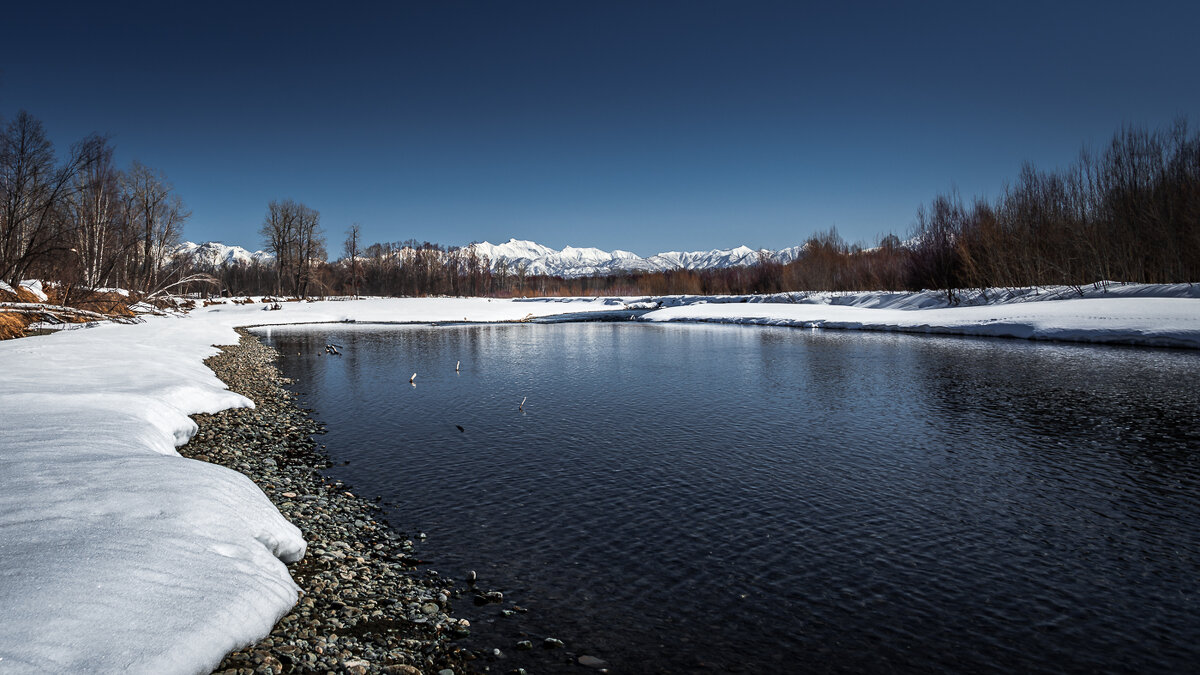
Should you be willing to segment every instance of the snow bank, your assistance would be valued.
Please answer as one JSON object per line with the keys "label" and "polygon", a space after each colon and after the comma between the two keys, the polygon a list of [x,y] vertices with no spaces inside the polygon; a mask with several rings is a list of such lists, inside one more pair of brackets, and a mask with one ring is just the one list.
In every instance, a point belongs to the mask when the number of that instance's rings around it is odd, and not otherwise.
{"label": "snow bank", "polygon": [[915,294],[898,297],[882,294],[874,298],[859,296],[857,304],[779,303],[722,303],[704,302],[664,308],[641,316],[643,321],[697,321],[764,325],[934,333],[1135,345],[1200,348],[1200,299],[1185,297],[1137,297],[1083,298],[1050,302],[1026,302],[1010,301],[986,305],[920,308],[922,299]]}
{"label": "snow bank", "polygon": [[[911,310],[1064,300],[1143,297],[1148,298],[1187,298],[1200,299],[1200,284],[1126,284],[1114,282],[1079,287],[1067,286],[956,290],[952,297],[944,291],[929,290],[917,292],[882,291],[862,292],[792,292],[769,294],[710,295],[615,296],[604,299],[611,304],[641,305],[648,304],[658,307],[674,307],[698,304],[812,304],[849,306],[869,308]],[[557,297],[522,299],[518,302],[594,302],[592,298]]]}
{"label": "snow bank", "polygon": [[1097,285],[956,291],[952,297],[943,291],[901,292],[804,292],[761,295],[688,295],[523,299],[515,301],[531,305],[551,303],[593,308],[600,302],[620,308],[654,310],[639,318],[644,321],[684,321],[951,334],[1135,345],[1200,348],[1200,284],[1123,284],[1112,282]]}
{"label": "snow bank", "polygon": [[194,672],[215,667],[225,652],[267,632],[295,601],[298,592],[282,561],[299,560],[306,547],[298,529],[286,521],[248,477],[218,466],[181,458],[174,450],[196,431],[189,414],[252,405],[247,399],[228,391],[200,361],[216,351],[209,345],[235,341],[231,330],[194,321],[158,319],[147,325],[113,325],[0,343],[0,613],[0,671],[55,672],[109,671]]}
{"label": "snow bank", "polygon": [[107,293],[116,294],[121,296],[128,297],[131,293],[126,289],[115,287],[99,287],[92,290],[96,293]]}
{"label": "snow bank", "polygon": [[49,299],[44,291],[42,282],[39,280],[22,280],[19,285],[35,296],[38,302],[45,302]]}
{"label": "snow bank", "polygon": [[281,311],[263,311],[264,305],[217,305],[181,317],[151,317],[141,325],[106,325],[0,343],[0,672],[116,672],[190,673],[212,670],[227,652],[263,637],[296,600],[298,591],[283,563],[300,559],[306,547],[298,529],[286,521],[248,477],[222,467],[180,457],[175,450],[197,431],[189,414],[253,405],[248,399],[229,391],[201,361],[217,351],[212,345],[236,342],[233,326],[261,323],[299,323],[323,321],[502,321],[582,309],[560,305],[531,306],[505,301],[441,299],[303,303],[284,303]]}
{"label": "snow bank", "polygon": [[[46,302],[48,298],[43,289],[43,283],[39,280],[23,280],[17,285],[21,288],[25,290],[33,296],[37,302]],[[0,281],[0,290],[17,296],[17,291],[5,282]]]}
{"label": "snow bank", "polygon": [[545,301],[525,302],[517,300],[476,298],[372,298],[356,300],[314,302],[281,302],[279,311],[269,310],[266,304],[237,305],[230,303],[195,309],[191,316],[206,316],[230,326],[265,324],[292,324],[338,322],[365,322],[387,323],[410,322],[489,322],[518,321],[531,316],[544,316],[591,311],[608,311],[621,308],[622,303],[609,298],[580,298],[568,303],[552,299]]}

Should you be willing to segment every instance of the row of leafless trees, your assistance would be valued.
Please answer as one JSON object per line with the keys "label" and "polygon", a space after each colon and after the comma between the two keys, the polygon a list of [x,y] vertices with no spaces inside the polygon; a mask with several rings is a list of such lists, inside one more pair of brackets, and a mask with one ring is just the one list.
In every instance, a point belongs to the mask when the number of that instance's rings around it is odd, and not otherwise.
{"label": "row of leafless trees", "polygon": [[5,125],[0,136],[0,279],[12,285],[24,278],[36,277],[90,288],[113,286],[149,291],[161,283],[166,253],[177,244],[182,225],[190,214],[163,175],[135,161],[128,169],[120,170],[113,161],[113,147],[105,137],[93,135],[71,146],[64,158],[58,158],[41,122],[23,111]]}
{"label": "row of leafless trees", "polygon": [[[438,244],[413,240],[362,245],[359,225],[352,226],[347,232],[342,259],[326,263],[324,245],[316,212],[293,202],[272,202],[261,230],[267,249],[277,257],[269,264],[227,265],[205,271],[218,279],[224,292],[231,295],[290,294],[298,297],[334,295],[418,296],[437,295],[503,297],[521,295],[593,294],[611,292],[637,292],[632,277],[619,282],[601,277],[569,280],[529,274],[525,265],[490,260],[470,247],[446,248]],[[194,290],[211,290],[198,286]]]}
{"label": "row of leafless trees", "polygon": [[918,214],[908,285],[933,288],[984,287],[1061,284],[1080,285],[1109,280],[1149,283],[1200,281],[1200,134],[1189,133],[1185,121],[1165,130],[1123,129],[1101,153],[1083,153],[1076,163],[1063,171],[1042,172],[1027,164],[1016,181],[992,202],[976,198],[968,207],[956,194],[940,195]]}
{"label": "row of leafless trees", "polygon": [[358,225],[348,231],[342,261],[325,264],[317,212],[293,201],[272,202],[262,229],[268,248],[278,256],[272,275],[261,269],[228,269],[221,277],[235,293],[289,292],[302,296],[313,286],[323,294],[418,295],[474,295],[735,294],[814,290],[861,291],[1008,287],[1038,285],[1081,285],[1110,280],[1151,283],[1200,281],[1200,137],[1182,121],[1165,130],[1124,129],[1099,153],[1086,152],[1066,170],[1044,172],[1027,165],[994,201],[975,199],[968,205],[955,193],[940,195],[918,211],[911,237],[905,242],[891,233],[871,248],[845,242],[834,229],[810,236],[799,259],[785,265],[764,257],[755,266],[709,270],[678,270],[567,279],[528,274],[527,266],[482,258],[470,247],[449,249],[429,242],[410,241],[362,245]]}
{"label": "row of leafless trees", "polygon": [[1107,281],[1163,283],[1200,281],[1200,136],[1181,120],[1166,130],[1122,129],[1101,152],[1083,152],[1078,161],[1065,170],[1045,172],[1026,164],[1014,184],[1008,185],[995,200],[974,199],[968,207],[957,194],[939,195],[919,212],[909,241],[888,234],[872,249],[846,243],[834,230],[815,234],[806,241],[802,257],[786,265],[762,259],[754,272],[731,277],[724,271],[658,273],[640,278],[637,287],[656,293],[744,293],[813,290],[863,291],[1009,287],[1047,285],[1084,285]]}
{"label": "row of leafless trees", "polygon": [[[347,233],[344,257],[334,263],[315,258],[302,265],[287,253],[288,248],[268,241],[268,248],[278,256],[275,264],[231,265],[211,271],[230,295],[288,293],[304,297],[304,277],[311,295],[425,296],[430,295],[508,297],[519,296],[560,296],[769,293],[804,288],[841,288],[861,278],[853,287],[880,288],[864,271],[880,266],[881,256],[848,246],[832,231],[813,238],[806,264],[782,264],[763,258],[757,265],[704,270],[672,270],[654,273],[634,272],[572,278],[530,274],[524,261],[489,260],[470,247],[446,248],[435,243],[414,241],[375,243],[360,248],[359,230],[353,226]],[[845,260],[862,260],[862,264],[845,267]],[[272,209],[266,223],[275,223]]]}
{"label": "row of leafless trees", "polygon": [[273,292],[278,294],[289,293],[297,297],[307,297],[318,279],[316,272],[326,257],[325,242],[321,228],[319,211],[289,199],[282,201],[271,201],[268,206],[268,212],[260,231],[266,244],[267,250],[275,256],[275,282]]}
{"label": "row of leafless trees", "polygon": [[356,226],[348,230],[343,259],[333,267],[334,287],[343,292],[379,295],[494,295],[498,286],[495,271],[488,261],[469,247],[448,249],[436,244],[412,240],[392,243],[376,243],[360,248],[358,230]]}

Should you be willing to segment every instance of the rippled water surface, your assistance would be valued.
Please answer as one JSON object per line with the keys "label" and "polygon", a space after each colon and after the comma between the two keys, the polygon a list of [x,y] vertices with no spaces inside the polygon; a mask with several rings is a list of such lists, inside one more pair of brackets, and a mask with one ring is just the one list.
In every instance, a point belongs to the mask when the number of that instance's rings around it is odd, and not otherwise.
{"label": "rippled water surface", "polygon": [[[473,620],[473,647],[499,647],[507,657],[486,666],[499,673],[522,665],[533,672],[582,670],[568,659],[585,653],[609,661],[613,672],[1196,671],[1200,652],[1200,353],[1010,341],[708,325],[626,324],[261,328],[284,356],[281,367],[330,431],[322,440],[339,466],[330,471],[366,495],[382,495],[390,522],[404,533],[429,533],[419,552],[440,573],[457,578],[477,569],[483,586],[530,610],[512,617],[460,600],[455,612]],[[566,650],[516,653],[512,646],[523,635],[564,639]],[[343,346],[342,358],[320,355],[330,341]]]}

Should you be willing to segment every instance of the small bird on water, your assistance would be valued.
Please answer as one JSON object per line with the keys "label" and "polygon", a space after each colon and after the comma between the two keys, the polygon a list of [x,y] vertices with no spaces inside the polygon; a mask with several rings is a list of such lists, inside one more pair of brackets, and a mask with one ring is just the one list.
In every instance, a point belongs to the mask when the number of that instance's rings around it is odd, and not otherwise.
{"label": "small bird on water", "polygon": [[465,432],[465,431],[464,427],[460,425],[456,425],[456,428],[461,432]]}

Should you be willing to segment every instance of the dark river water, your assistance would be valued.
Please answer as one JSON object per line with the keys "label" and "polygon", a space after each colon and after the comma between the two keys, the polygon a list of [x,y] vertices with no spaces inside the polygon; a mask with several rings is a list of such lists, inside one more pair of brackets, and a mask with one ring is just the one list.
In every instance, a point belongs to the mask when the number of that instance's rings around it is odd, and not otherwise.
{"label": "dark river water", "polygon": [[[283,355],[282,369],[330,432],[321,439],[338,466],[328,472],[367,496],[382,495],[390,523],[405,534],[427,533],[418,554],[446,577],[477,570],[481,589],[503,591],[505,603],[475,608],[465,596],[454,609],[473,623],[472,647],[503,650],[502,660],[477,662],[493,672],[582,672],[577,655],[603,658],[614,673],[755,672],[1196,672],[1200,667],[1200,353],[1178,351],[776,328],[624,322],[552,325],[311,327],[259,329]],[[514,644],[525,637],[563,639],[565,649],[516,652]],[[344,346],[342,358],[320,355],[330,342]],[[529,612],[503,616],[515,602]]]}

